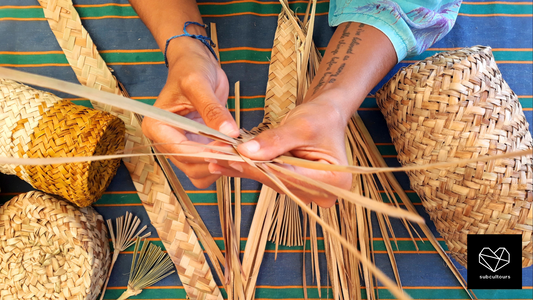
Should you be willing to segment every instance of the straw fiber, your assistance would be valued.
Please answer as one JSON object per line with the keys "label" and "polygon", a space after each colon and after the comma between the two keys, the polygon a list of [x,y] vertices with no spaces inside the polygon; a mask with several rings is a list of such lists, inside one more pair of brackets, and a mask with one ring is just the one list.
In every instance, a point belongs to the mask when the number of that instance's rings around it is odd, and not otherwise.
{"label": "straw fiber", "polygon": [[[214,280],[197,237],[189,223],[190,216],[186,214],[174,194],[164,173],[153,156],[142,156],[123,159],[143,204],[167,251],[176,266],[179,276],[190,299],[222,299],[221,293]],[[83,85],[121,95],[126,92],[119,89],[119,84],[99,54],[91,38],[81,23],[80,18],[70,0],[60,1],[39,0],[49,24],[65,54],[78,79]],[[151,153],[151,142],[142,134],[141,123],[141,117],[131,112],[107,106],[103,106],[93,101],[93,107],[115,114],[126,123],[126,142],[125,153],[131,153],[135,147],[135,153]]]}
{"label": "straw fiber", "polygon": [[288,113],[291,110],[296,106],[297,90],[297,67],[296,30],[293,23],[289,19],[286,12],[283,9],[278,18],[278,24],[275,35],[272,49],[267,86],[265,97],[264,114],[264,118],[262,123],[251,131],[257,133],[267,129],[277,127]]}
{"label": "straw fiber", "polygon": [[79,208],[38,191],[32,191],[18,196],[5,203],[0,209],[0,298],[5,300],[18,299],[96,299],[105,280],[110,260],[110,253],[106,227],[103,219],[92,207]]}
{"label": "straw fiber", "polygon": [[[533,144],[526,120],[517,96],[506,83],[496,64],[490,47],[477,46],[460,50],[440,53],[401,70],[377,93],[376,98],[388,125],[400,162],[404,165],[416,164],[423,165],[430,163],[497,155],[520,150],[533,149]],[[412,187],[418,194],[440,233],[444,238],[453,257],[466,267],[467,234],[521,234],[523,249],[522,266],[526,267],[532,265],[533,195],[533,158],[530,156],[476,163],[451,168],[429,169],[408,172]]]}
{"label": "straw fiber", "polygon": [[[75,105],[50,93],[40,91],[14,81],[0,79],[0,155],[21,158],[65,157],[74,156],[89,156],[103,154],[113,154],[123,149],[125,127],[120,119],[108,113]],[[55,165],[33,166],[20,166],[10,165],[0,166],[0,172],[18,176],[37,189],[60,196],[81,207],[87,206],[99,199],[115,174],[120,163],[119,159],[111,160]]]}

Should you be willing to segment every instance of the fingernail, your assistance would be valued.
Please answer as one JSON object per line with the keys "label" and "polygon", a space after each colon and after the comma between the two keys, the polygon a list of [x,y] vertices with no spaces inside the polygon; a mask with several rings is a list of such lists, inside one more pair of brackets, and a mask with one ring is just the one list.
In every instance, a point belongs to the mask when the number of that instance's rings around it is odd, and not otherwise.
{"label": "fingernail", "polygon": [[243,144],[242,143],[242,147],[244,147],[248,153],[254,153],[258,151],[259,151],[260,147],[259,143],[257,141],[253,140],[248,142],[247,142]]}
{"label": "fingernail", "polygon": [[212,164],[211,163],[208,167],[209,172],[212,174],[221,174],[221,172],[217,170],[214,169],[217,167]]}
{"label": "fingernail", "polygon": [[223,124],[219,127],[219,131],[227,135],[231,136],[235,135],[239,133],[239,130],[233,126],[230,122],[226,121],[222,123]]}
{"label": "fingernail", "polygon": [[203,159],[207,162],[215,164],[219,163],[217,161],[217,160],[209,158],[208,158]]}
{"label": "fingernail", "polygon": [[236,163],[229,163],[229,166],[234,169],[242,173],[243,172],[243,168],[240,164]]}

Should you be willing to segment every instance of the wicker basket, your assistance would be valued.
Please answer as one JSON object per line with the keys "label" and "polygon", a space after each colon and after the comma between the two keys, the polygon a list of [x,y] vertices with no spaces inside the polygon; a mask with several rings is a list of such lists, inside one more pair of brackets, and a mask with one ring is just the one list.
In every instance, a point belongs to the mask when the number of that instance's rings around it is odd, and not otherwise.
{"label": "wicker basket", "polygon": [[33,191],[18,196],[5,203],[0,209],[0,298],[5,300],[18,299],[96,299],[106,278],[110,260],[110,252],[105,223],[102,217],[92,207],[78,208],[65,201],[58,200],[41,192]]}
{"label": "wicker basket", "polygon": [[[489,47],[478,46],[459,50],[440,53],[401,70],[376,94],[377,101],[386,119],[401,165],[416,164],[424,165],[430,163],[496,155],[520,150],[533,149],[533,143],[526,119],[516,95],[503,79]],[[457,261],[466,267],[467,234],[521,234],[523,249],[522,266],[526,267],[532,265],[533,158],[529,156],[494,161],[475,163],[457,167],[416,171],[408,173],[412,187],[418,194],[440,233],[444,238],[452,255]]]}
{"label": "wicker basket", "polygon": [[[0,79],[0,155],[9,157],[28,158],[78,156],[87,156],[116,153],[124,148],[125,125],[120,119],[108,113],[75,105],[69,101],[63,100],[50,93],[39,91],[14,81]],[[15,175],[29,183],[35,188],[64,198],[81,207],[87,206],[99,199],[115,174],[121,159],[110,160],[57,165],[31,166],[0,165],[0,172]]]}

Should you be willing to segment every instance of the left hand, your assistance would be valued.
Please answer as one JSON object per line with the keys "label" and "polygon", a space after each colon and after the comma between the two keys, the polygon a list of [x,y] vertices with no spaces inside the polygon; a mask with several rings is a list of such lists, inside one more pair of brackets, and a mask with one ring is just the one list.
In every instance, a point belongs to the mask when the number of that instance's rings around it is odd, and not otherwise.
{"label": "left hand", "polygon": [[[347,165],[345,138],[345,130],[347,122],[345,115],[339,108],[332,104],[329,97],[336,96],[329,93],[329,95],[322,95],[297,107],[289,113],[279,127],[265,131],[253,139],[238,146],[238,151],[245,156],[255,160],[267,161],[284,154],[290,155],[304,159],[332,164]],[[263,173],[246,163],[232,162],[228,164],[222,163],[211,163],[208,167],[212,174],[220,174],[233,177],[244,177],[254,179],[266,184],[281,192]],[[352,175],[348,173],[312,170],[307,168],[284,165],[284,167],[305,176],[346,189],[350,188],[352,180]],[[293,190],[295,194],[307,203],[313,201],[321,206],[330,207],[335,203],[336,197],[330,194],[318,196],[309,194],[303,190]],[[279,177],[294,182],[296,181],[277,172],[273,171]],[[314,190],[318,190],[310,185],[306,185]],[[299,180],[295,182],[302,184]],[[288,187],[292,187],[289,182]]]}

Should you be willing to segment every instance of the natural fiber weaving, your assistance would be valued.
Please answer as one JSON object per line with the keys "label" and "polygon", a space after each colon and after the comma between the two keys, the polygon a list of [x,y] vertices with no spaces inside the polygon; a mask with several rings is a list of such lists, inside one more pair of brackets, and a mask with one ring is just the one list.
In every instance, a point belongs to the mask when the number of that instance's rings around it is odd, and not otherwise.
{"label": "natural fiber weaving", "polygon": [[259,132],[266,129],[278,127],[285,116],[296,106],[297,88],[297,62],[296,30],[293,23],[290,21],[286,11],[282,9],[278,17],[278,24],[274,38],[274,42],[272,47],[267,86],[265,97],[264,118],[262,123],[252,130]]}
{"label": "natural fiber weaving", "polygon": [[[202,227],[193,222],[191,227],[188,221],[195,217],[185,212],[172,191],[165,174],[156,160],[153,156],[142,156],[122,159],[128,169],[141,200],[168,253],[176,266],[178,273],[189,298],[194,299],[222,299],[222,295],[216,284],[197,237],[193,229],[198,227],[201,232]],[[55,1],[39,0],[47,20],[69,63],[81,84],[120,95],[122,94],[117,81],[111,73],[98,51],[90,36],[81,23],[79,15],[70,0],[64,1]],[[131,153],[134,147],[136,153],[151,153],[151,142],[142,133],[140,117],[131,112],[100,105],[93,101],[92,103],[95,108],[112,113],[122,119],[126,124],[126,145],[127,153]],[[204,236],[210,233],[202,232]]]}
{"label": "natural fiber weaving", "polygon": [[[496,155],[520,150],[533,149],[533,141],[523,112],[517,96],[510,88],[502,77],[489,47],[476,47],[440,53],[399,71],[375,96],[386,120],[400,161],[403,165],[414,164],[424,165],[429,163]],[[532,265],[533,197],[533,158],[529,156],[483,163],[474,163],[459,167],[413,171],[408,173],[413,189],[418,193],[438,230],[444,238],[453,257],[466,267],[467,234],[521,234],[523,249],[522,266]]]}
{"label": "natural fiber weaving", "polygon": [[[76,105],[47,92],[43,92],[13,81],[0,79],[0,154],[4,156],[23,158],[82,156],[113,154],[123,149],[125,126],[120,119],[110,114]],[[7,174],[14,174],[27,182],[37,189],[63,197],[81,207],[87,206],[99,199],[115,174],[120,163],[119,159],[111,160],[55,165],[33,166],[24,166],[6,165],[0,166],[0,172]]]}
{"label": "natural fiber weaving", "polygon": [[105,280],[110,260],[110,254],[105,223],[102,217],[90,207],[80,209],[68,203],[37,191],[33,191],[16,197],[5,203],[0,209],[0,298],[5,300],[18,299],[96,299]]}

